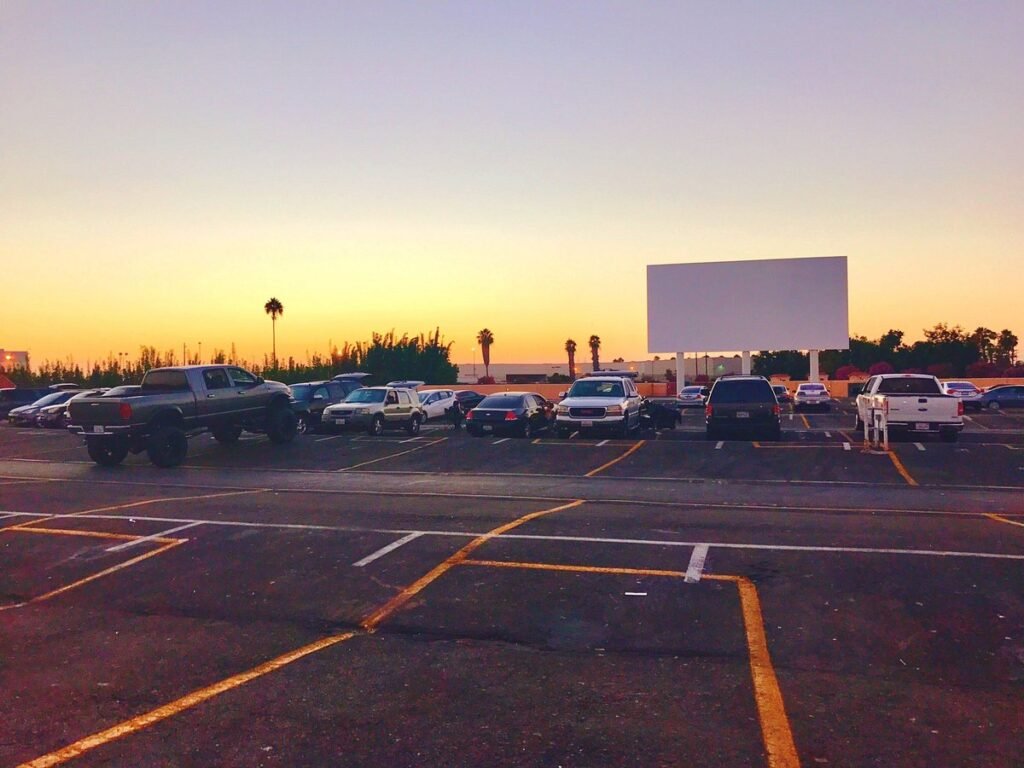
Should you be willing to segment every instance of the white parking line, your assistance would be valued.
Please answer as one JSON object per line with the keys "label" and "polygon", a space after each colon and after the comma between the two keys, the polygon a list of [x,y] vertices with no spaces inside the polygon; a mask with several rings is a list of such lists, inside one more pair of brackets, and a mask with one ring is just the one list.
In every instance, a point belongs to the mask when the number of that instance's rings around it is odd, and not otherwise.
{"label": "white parking line", "polygon": [[717,450],[721,450],[724,445],[724,441],[718,441],[715,446],[716,451]]}
{"label": "white parking line", "polygon": [[317,438],[313,441],[317,442],[322,442],[337,439],[346,436],[343,434],[334,435],[325,437]]}
{"label": "white parking line", "polygon": [[844,451],[851,451],[851,445],[849,442],[845,442],[844,441],[843,446]]}
{"label": "white parking line", "polygon": [[709,549],[708,544],[698,544],[693,550],[686,573],[685,580],[688,583],[696,583],[700,581]]}
{"label": "white parking line", "polygon": [[386,546],[381,548],[353,564],[354,567],[363,567],[406,544],[423,535],[423,532],[414,532],[405,536]]}
{"label": "white parking line", "polygon": [[609,441],[608,439],[604,439],[602,440],[595,445],[599,447],[606,445]]}
{"label": "white parking line", "polygon": [[964,419],[981,428],[986,430],[990,430],[991,428],[985,425],[978,422],[970,416],[964,415]]}
{"label": "white parking line", "polygon": [[824,434],[826,438],[831,438],[832,436],[831,432],[827,431],[825,431]]}
{"label": "white parking line", "polygon": [[191,522],[186,524],[179,526],[154,534],[107,548],[105,552],[117,552],[157,539],[167,536],[174,533],[205,524],[202,522]]}
{"label": "white parking line", "polygon": [[509,440],[511,438],[505,437],[507,438],[503,438],[493,441],[492,445],[495,445],[503,443]]}
{"label": "white parking line", "polygon": [[923,444],[919,442],[915,442],[914,444],[917,449],[922,452],[926,450]]}

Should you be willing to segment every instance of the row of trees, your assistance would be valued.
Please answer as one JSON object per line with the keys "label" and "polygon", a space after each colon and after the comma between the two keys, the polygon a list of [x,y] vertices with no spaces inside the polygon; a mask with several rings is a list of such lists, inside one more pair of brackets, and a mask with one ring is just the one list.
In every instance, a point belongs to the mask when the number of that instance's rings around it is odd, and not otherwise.
{"label": "row of trees", "polygon": [[[479,383],[494,383],[489,374],[490,354],[490,348],[494,341],[494,334],[490,329],[484,328],[477,333],[477,342],[481,348],[483,362],[485,369],[485,376]],[[577,349],[577,342],[570,337],[564,344],[564,349],[568,356],[569,380],[574,379],[576,374],[576,366],[575,357]],[[599,356],[601,344],[601,338],[596,335],[591,335],[588,342],[590,350],[593,369],[595,371],[600,370],[600,361]]]}
{"label": "row of trees", "polygon": [[[340,349],[335,346],[326,354],[315,353],[302,362],[290,357],[279,365],[274,358],[264,357],[262,361],[250,361],[236,356],[233,344],[231,351],[215,350],[208,363],[238,365],[270,379],[291,383],[303,381],[327,379],[340,373],[360,371],[372,374],[375,381],[382,382],[397,379],[412,379],[441,384],[457,383],[458,367],[450,361],[451,343],[445,341],[438,328],[433,333],[414,336],[397,336],[394,331],[373,334],[370,342],[345,343]],[[140,382],[146,370],[157,367],[201,363],[197,354],[182,358],[172,349],[161,352],[151,346],[141,347],[137,360],[110,358],[83,368],[74,362],[45,362],[33,371],[19,367],[5,373],[18,386],[44,386],[59,382],[72,382],[85,386],[99,387]]]}
{"label": "row of trees", "polygon": [[[892,329],[873,341],[863,336],[851,337],[849,350],[823,350],[819,356],[820,370],[835,379],[847,379],[858,374],[874,374],[898,371],[928,373],[941,377],[967,376],[972,378],[1017,377],[1024,376],[1024,368],[1017,360],[1018,337],[1007,328],[998,333],[982,326],[968,333],[962,328],[941,323],[923,332],[925,338],[910,345],[904,343],[904,331]],[[753,358],[753,371],[761,375],[786,374],[795,379],[805,379],[810,371],[806,354],[791,350],[760,353]]]}

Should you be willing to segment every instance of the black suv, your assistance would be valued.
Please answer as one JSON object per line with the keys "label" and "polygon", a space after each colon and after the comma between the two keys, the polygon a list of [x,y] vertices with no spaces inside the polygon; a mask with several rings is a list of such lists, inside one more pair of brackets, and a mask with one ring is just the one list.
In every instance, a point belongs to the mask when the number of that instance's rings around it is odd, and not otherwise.
{"label": "black suv", "polygon": [[758,436],[772,440],[781,440],[781,410],[775,394],[768,380],[759,376],[724,376],[715,382],[708,397],[705,409],[706,419],[706,437],[711,440],[718,440],[720,436],[741,434]]}

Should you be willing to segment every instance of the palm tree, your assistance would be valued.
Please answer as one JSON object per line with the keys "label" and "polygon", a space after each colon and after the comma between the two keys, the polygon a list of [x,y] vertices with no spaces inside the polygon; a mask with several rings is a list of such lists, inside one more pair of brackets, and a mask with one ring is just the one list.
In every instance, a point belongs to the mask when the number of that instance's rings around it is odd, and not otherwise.
{"label": "palm tree", "polygon": [[590,348],[594,372],[600,371],[599,354],[601,343],[600,337],[596,335],[591,335],[589,339],[589,346]]}
{"label": "palm tree", "polygon": [[276,345],[276,320],[279,315],[283,315],[284,308],[282,303],[277,299],[272,297],[264,305],[265,312],[271,316],[272,320],[273,346],[272,358],[274,369],[277,370]]}
{"label": "palm tree", "polygon": [[571,338],[566,340],[564,348],[568,355],[569,377],[573,379],[575,378],[575,356],[577,345],[575,341]]}
{"label": "palm tree", "polygon": [[493,333],[489,329],[485,328],[478,332],[477,341],[481,348],[483,362],[485,366],[485,377],[489,378],[490,348],[494,341]]}

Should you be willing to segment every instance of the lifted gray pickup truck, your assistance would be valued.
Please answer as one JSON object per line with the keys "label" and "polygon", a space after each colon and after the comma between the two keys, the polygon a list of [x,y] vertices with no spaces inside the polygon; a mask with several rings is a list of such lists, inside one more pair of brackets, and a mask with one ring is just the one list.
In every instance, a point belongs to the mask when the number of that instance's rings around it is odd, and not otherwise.
{"label": "lifted gray pickup truck", "polygon": [[161,368],[147,371],[137,394],[123,397],[92,396],[76,398],[70,408],[70,431],[83,435],[90,457],[98,464],[111,467],[121,463],[128,454],[146,451],[152,463],[160,467],[172,467],[181,464],[187,455],[189,437],[209,430],[219,443],[235,443],[243,431],[264,433],[276,444],[291,442],[296,432],[296,417],[290,405],[290,389],[284,384],[266,381],[238,367],[216,365]]}

